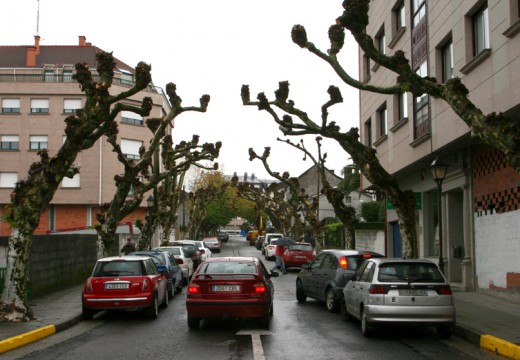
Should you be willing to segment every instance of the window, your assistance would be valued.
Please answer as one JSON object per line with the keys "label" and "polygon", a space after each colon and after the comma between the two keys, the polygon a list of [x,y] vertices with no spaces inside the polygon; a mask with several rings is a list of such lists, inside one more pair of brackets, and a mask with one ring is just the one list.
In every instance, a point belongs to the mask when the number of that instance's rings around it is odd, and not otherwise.
{"label": "window", "polygon": [[490,48],[489,37],[489,27],[488,8],[486,3],[484,6],[477,11],[473,17],[474,48],[474,55],[478,54],[484,50]]}
{"label": "window", "polygon": [[64,99],[64,108],[63,112],[66,114],[72,114],[78,112],[76,111],[82,108],[82,106],[81,99]]}
{"label": "window", "polygon": [[50,205],[49,210],[49,221],[48,230],[55,230],[56,228],[56,220],[57,212],[56,205]]}
{"label": "window", "polygon": [[369,81],[370,77],[370,58],[364,54],[363,57],[363,73],[364,81],[367,82]]}
{"label": "window", "polygon": [[44,72],[44,81],[47,82],[54,82],[54,70],[52,69],[45,69]]}
{"label": "window", "polygon": [[387,135],[387,128],[388,130],[387,123],[387,110],[386,103],[378,109],[377,112],[379,132],[379,137]]}
{"label": "window", "polygon": [[73,78],[72,80],[73,71],[70,69],[64,69],[63,72],[63,82],[72,82]]}
{"label": "window", "polygon": [[0,172],[0,188],[14,188],[18,179],[18,174],[15,172]]}
{"label": "window", "polygon": [[20,111],[20,99],[3,99],[2,102],[2,113],[19,113]]}
{"label": "window", "polygon": [[17,135],[4,135],[0,136],[0,149],[3,150],[18,150],[19,148],[19,136]]}
{"label": "window", "polygon": [[30,136],[30,145],[29,149],[32,150],[36,150],[47,149],[48,147],[48,137],[45,135],[40,135],[36,136]]}
{"label": "window", "polygon": [[418,25],[423,18],[425,17],[426,13],[426,7],[425,0],[413,0],[413,25],[414,27]]}
{"label": "window", "polygon": [[[429,96],[426,94],[422,94],[421,96],[415,97],[414,108],[414,122],[414,135],[415,139],[416,139],[430,132],[429,111]],[[417,70],[416,72],[419,76],[423,77],[427,76],[427,63],[423,62]]]}
{"label": "window", "polygon": [[121,71],[121,83],[124,84],[129,85],[133,85],[134,83],[134,75],[128,71],[120,69],[118,70]]}
{"label": "window", "polygon": [[31,113],[48,113],[49,111],[49,100],[47,99],[32,99],[31,102]]}
{"label": "window", "polygon": [[403,0],[397,7],[395,10],[396,31],[397,32],[402,29],[406,27],[405,12],[405,4]]}
{"label": "window", "polygon": [[368,119],[365,123],[364,127],[365,131],[365,143],[367,147],[372,147],[372,134],[371,123],[371,119]]}
{"label": "window", "polygon": [[78,173],[76,174],[75,174],[73,178],[64,177],[62,180],[62,187],[65,188],[79,188],[80,186],[80,174]]}
{"label": "window", "polygon": [[450,39],[447,44],[442,47],[442,78],[443,82],[445,82],[453,77],[453,43],[451,39]]}
{"label": "window", "polygon": [[408,103],[407,98],[408,100],[408,94],[406,93],[402,93],[398,95],[398,107],[399,115],[398,113],[399,121],[403,119],[408,118]]}
{"label": "window", "polygon": [[136,160],[140,159],[139,150],[143,143],[142,141],[131,140],[127,139],[121,139],[121,149],[122,151],[125,155],[127,159],[136,159]]}
{"label": "window", "polygon": [[385,39],[384,24],[380,31],[376,37],[376,39],[377,45],[376,43],[377,48],[381,54],[386,54],[386,41]]}
{"label": "window", "polygon": [[121,122],[126,124],[143,126],[143,119],[140,115],[130,111],[122,111],[121,114]]}

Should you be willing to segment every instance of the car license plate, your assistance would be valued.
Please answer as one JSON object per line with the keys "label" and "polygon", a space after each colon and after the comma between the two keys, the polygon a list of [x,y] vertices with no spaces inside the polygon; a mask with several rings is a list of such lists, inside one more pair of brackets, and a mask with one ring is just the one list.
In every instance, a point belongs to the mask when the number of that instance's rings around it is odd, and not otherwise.
{"label": "car license plate", "polygon": [[129,289],[129,283],[105,283],[105,289],[109,290],[124,289]]}
{"label": "car license plate", "polygon": [[428,295],[426,290],[422,289],[400,289],[402,290],[398,290],[399,295],[402,296],[426,296]]}
{"label": "car license plate", "polygon": [[212,291],[217,292],[240,292],[240,285],[212,285]]}
{"label": "car license plate", "polygon": [[298,258],[303,259],[301,258],[305,259],[307,257],[305,256],[297,255],[299,256],[295,256],[295,258]]}

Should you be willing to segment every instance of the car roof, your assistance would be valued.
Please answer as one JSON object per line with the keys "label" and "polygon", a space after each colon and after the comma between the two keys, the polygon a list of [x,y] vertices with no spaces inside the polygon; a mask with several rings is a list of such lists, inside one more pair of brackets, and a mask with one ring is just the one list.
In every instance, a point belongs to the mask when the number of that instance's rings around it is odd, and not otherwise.
{"label": "car roof", "polygon": [[376,262],[381,264],[388,263],[418,263],[431,264],[435,264],[434,262],[428,259],[424,259],[410,258],[406,259],[400,258],[374,258],[370,260],[376,261]]}
{"label": "car roof", "polygon": [[384,257],[384,255],[374,252],[370,251],[358,250],[352,250],[332,249],[324,249],[319,253],[330,253],[336,256],[336,257],[347,256],[351,256],[369,254],[375,257]]}
{"label": "car roof", "polygon": [[238,257],[214,257],[206,259],[205,262],[245,262],[243,261],[258,262],[258,258],[250,256],[250,257],[245,256],[242,256]]}
{"label": "car roof", "polygon": [[103,262],[122,261],[141,261],[150,258],[147,256],[127,255],[123,255],[125,256],[115,256],[102,258],[97,260],[99,262]]}

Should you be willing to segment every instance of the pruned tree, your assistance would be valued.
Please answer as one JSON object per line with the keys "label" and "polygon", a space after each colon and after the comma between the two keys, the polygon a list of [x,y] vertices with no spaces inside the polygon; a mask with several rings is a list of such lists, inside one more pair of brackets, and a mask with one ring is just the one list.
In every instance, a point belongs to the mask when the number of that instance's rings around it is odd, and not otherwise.
{"label": "pruned tree", "polygon": [[[199,145],[199,137],[195,134],[190,142],[183,141],[174,148],[171,135],[166,135],[166,128],[181,114],[188,111],[206,112],[210,99],[209,95],[203,95],[200,100],[200,107],[183,107],[181,98],[177,94],[175,84],[169,83],[166,87],[166,92],[172,105],[169,113],[161,118],[151,118],[146,120],[146,125],[153,135],[147,148],[143,146],[140,149],[140,159],[137,161],[133,159],[127,159],[118,142],[118,134],[117,123],[112,126],[107,138],[124,169],[124,173],[115,177],[116,187],[116,192],[111,202],[102,206],[102,210],[97,216],[98,223],[96,227],[99,236],[98,249],[98,257],[108,256],[108,250],[114,240],[118,224],[124,217],[132,213],[142,202],[144,196],[149,190],[154,189],[162,182],[171,177],[178,172],[185,172],[192,165],[197,166],[198,162],[204,160],[214,160],[219,154],[221,143]],[[138,245],[139,249],[146,249],[150,247],[150,236],[141,237]],[[152,221],[147,224],[153,231],[158,224],[158,217],[154,217]],[[161,204],[172,203],[172,198],[156,200]],[[133,107],[126,105],[124,110],[135,111]],[[161,159],[164,171],[160,172],[159,159]],[[159,157],[159,149],[161,145],[161,152]],[[176,193],[169,194],[178,197]]]}
{"label": "pruned tree", "polygon": [[[75,65],[76,73],[72,76],[79,84],[86,97],[84,108],[65,119],[65,130],[66,138],[56,155],[50,156],[47,150],[39,150],[40,160],[31,165],[25,180],[19,181],[11,195],[11,201],[4,216],[11,228],[7,253],[7,267],[4,288],[1,298],[2,321],[27,321],[33,319],[34,315],[27,301],[27,287],[29,279],[28,263],[31,238],[39,222],[41,214],[47,209],[55,193],[64,177],[72,177],[79,172],[79,166],[73,165],[78,153],[92,147],[100,137],[110,131],[114,124],[117,115],[125,108],[121,101],[134,95],[146,88],[151,81],[151,67],[141,61],[136,68],[135,84],[131,88],[112,96],[109,91],[113,80],[115,63],[111,53],[99,52],[96,56],[99,81],[95,81],[87,63],[79,63]],[[135,107],[133,111],[143,116],[148,116],[152,107],[151,99],[147,97],[143,99],[141,107]]]}

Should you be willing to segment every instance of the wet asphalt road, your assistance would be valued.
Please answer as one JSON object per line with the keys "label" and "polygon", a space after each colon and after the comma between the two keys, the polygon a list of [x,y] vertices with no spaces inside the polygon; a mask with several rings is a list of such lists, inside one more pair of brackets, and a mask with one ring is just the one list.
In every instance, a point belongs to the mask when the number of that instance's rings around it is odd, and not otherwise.
{"label": "wet asphalt road", "polygon": [[[297,270],[273,279],[275,286],[274,316],[269,331],[264,330],[252,322],[236,322],[226,321],[202,322],[199,331],[189,330],[186,321],[185,297],[186,289],[171,300],[168,308],[161,310],[158,319],[150,320],[139,313],[104,313],[93,321],[85,321],[68,330],[4,355],[5,359],[147,359],[191,359],[231,360],[248,359],[299,359],[400,359],[500,359],[495,355],[485,352],[455,337],[447,341],[440,341],[433,329],[380,330],[375,337],[367,339],[362,336],[357,322],[344,323],[339,315],[327,312],[323,303],[309,299],[303,304],[297,303],[295,296],[295,283]],[[240,237],[231,237],[230,241],[223,245],[223,251],[213,256],[257,256],[263,259],[261,253]],[[267,267],[271,268],[275,262],[263,260]]]}

